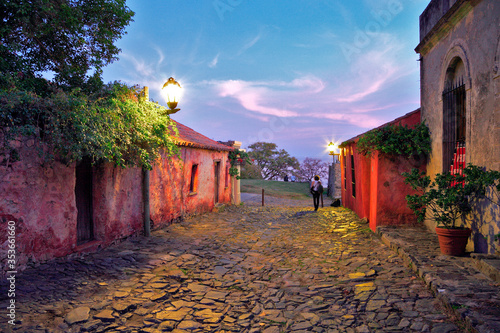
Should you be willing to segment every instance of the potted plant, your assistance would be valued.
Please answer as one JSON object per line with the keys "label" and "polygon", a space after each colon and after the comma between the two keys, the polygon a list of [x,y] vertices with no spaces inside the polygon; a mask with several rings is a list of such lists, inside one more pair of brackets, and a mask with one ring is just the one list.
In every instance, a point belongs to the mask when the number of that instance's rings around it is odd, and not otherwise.
{"label": "potted plant", "polygon": [[461,174],[442,173],[436,175],[433,181],[424,172],[414,169],[409,173],[404,173],[406,183],[410,185],[418,193],[406,196],[409,208],[413,210],[419,222],[423,222],[425,218],[429,218],[436,222],[436,231],[439,240],[441,252],[445,254],[458,256],[464,254],[467,241],[471,234],[471,230],[465,226],[465,219],[473,210],[476,204],[481,200],[487,198],[486,194],[489,189],[500,190],[500,171],[486,171],[475,165],[469,164]]}

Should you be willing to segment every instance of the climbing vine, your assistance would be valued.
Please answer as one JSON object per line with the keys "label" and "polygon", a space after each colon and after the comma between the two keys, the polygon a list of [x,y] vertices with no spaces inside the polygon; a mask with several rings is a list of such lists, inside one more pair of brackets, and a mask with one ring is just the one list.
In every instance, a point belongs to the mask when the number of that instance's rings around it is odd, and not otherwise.
{"label": "climbing vine", "polygon": [[[357,149],[361,154],[370,155],[374,151],[378,151],[384,154],[393,155],[402,155],[408,157],[421,154],[429,155],[431,151],[431,140],[429,130],[425,123],[420,123],[414,127],[390,125],[370,131],[362,136],[357,143]],[[345,146],[344,142],[342,145]]]}
{"label": "climbing vine", "polygon": [[17,149],[20,138],[33,140],[40,156],[46,161],[56,160],[68,164],[79,161],[84,157],[90,157],[93,162],[107,161],[121,167],[136,166],[151,169],[154,162],[158,157],[162,148],[168,156],[178,153],[178,149],[170,135],[178,132],[174,123],[167,114],[167,109],[155,103],[147,101],[133,88],[117,82],[105,86],[99,93],[89,96],[84,94],[78,89],[67,92],[54,88],[51,94],[40,96],[33,92],[15,89],[0,90],[0,163],[6,164],[20,158]]}
{"label": "climbing vine", "polygon": [[237,149],[232,150],[234,151],[229,152],[228,156],[231,166],[229,170],[229,174],[232,176],[236,177],[236,179],[240,179],[241,178],[237,169],[236,165],[240,165],[243,166],[248,163],[248,164],[252,164],[252,161],[249,156],[247,152]]}

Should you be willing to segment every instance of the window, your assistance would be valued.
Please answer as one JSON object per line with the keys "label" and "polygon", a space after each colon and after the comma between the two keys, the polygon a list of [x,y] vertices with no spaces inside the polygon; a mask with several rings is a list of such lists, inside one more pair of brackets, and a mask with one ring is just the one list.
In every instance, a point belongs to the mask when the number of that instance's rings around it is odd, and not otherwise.
{"label": "window", "polygon": [[356,193],[355,178],[355,171],[354,156],[355,155],[351,154],[351,162],[352,180],[352,196],[355,197],[356,197]]}
{"label": "window", "polygon": [[198,164],[193,164],[192,166],[190,183],[190,187],[189,189],[191,193],[195,193],[197,191],[198,179]]}
{"label": "window", "polygon": [[463,78],[464,72],[464,66],[460,58],[455,58],[448,69],[444,90],[442,94],[443,106],[443,172],[460,173],[461,169],[465,166],[466,121],[466,92]]}

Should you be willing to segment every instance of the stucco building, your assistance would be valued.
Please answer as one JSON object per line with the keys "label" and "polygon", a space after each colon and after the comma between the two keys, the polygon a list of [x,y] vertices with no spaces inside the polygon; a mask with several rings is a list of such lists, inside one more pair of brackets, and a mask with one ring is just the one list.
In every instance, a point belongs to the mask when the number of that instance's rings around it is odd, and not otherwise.
{"label": "stucco building", "polygon": [[[15,224],[16,234],[17,269],[21,270],[30,262],[37,262],[78,252],[95,250],[109,245],[118,239],[139,233],[143,230],[145,208],[144,203],[143,170],[136,168],[120,168],[106,162],[93,167],[86,161],[69,167],[57,162],[47,165],[42,164],[30,140],[19,141],[20,160],[9,166],[2,165],[0,171],[0,253],[7,253],[8,244],[6,231],[9,221]],[[151,228],[159,228],[187,215],[201,213],[212,210],[218,203],[230,203],[232,194],[228,155],[234,148],[212,140],[177,122],[179,135],[174,139],[180,150],[180,158],[163,156],[156,163],[149,175],[149,183]],[[7,268],[5,264],[6,255],[2,255],[0,259],[2,270]]]}
{"label": "stucco building", "polygon": [[[432,0],[420,17],[420,42],[415,51],[420,54],[421,72],[421,101],[422,119],[429,126],[432,138],[432,150],[427,169],[429,175],[449,171],[457,158],[465,158],[465,162],[500,171],[500,0]],[[495,252],[494,235],[500,232],[500,216],[499,207],[494,205],[485,205],[483,211],[479,212],[468,222],[473,229],[472,242],[469,242],[468,250],[479,252]],[[428,226],[432,228],[432,223],[427,222]]]}
{"label": "stucco building", "polygon": [[[367,218],[371,229],[375,232],[378,226],[403,224],[410,225],[416,223],[416,216],[407,206],[405,197],[411,190],[410,186],[404,183],[403,172],[408,172],[413,168],[418,168],[425,171],[425,159],[417,160],[401,156],[389,156],[381,154],[377,151],[373,152],[369,157],[358,152],[357,143],[366,132],[346,141],[342,146],[340,158],[341,172],[341,196],[343,206],[352,210],[361,218]],[[420,108],[379,127],[382,128],[390,125],[395,126],[405,126],[412,127],[420,123]]]}

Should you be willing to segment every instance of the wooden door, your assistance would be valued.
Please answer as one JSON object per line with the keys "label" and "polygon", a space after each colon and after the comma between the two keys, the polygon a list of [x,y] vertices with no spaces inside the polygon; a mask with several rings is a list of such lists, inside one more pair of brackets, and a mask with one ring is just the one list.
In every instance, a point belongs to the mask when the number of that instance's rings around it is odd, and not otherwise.
{"label": "wooden door", "polygon": [[77,212],[77,245],[82,244],[94,239],[92,192],[92,175],[93,175],[91,162],[87,159],[85,159],[76,166],[76,177],[75,192]]}
{"label": "wooden door", "polygon": [[214,188],[214,202],[217,203],[219,202],[219,190],[220,172],[220,161],[216,161],[214,164],[214,183],[215,181]]}

